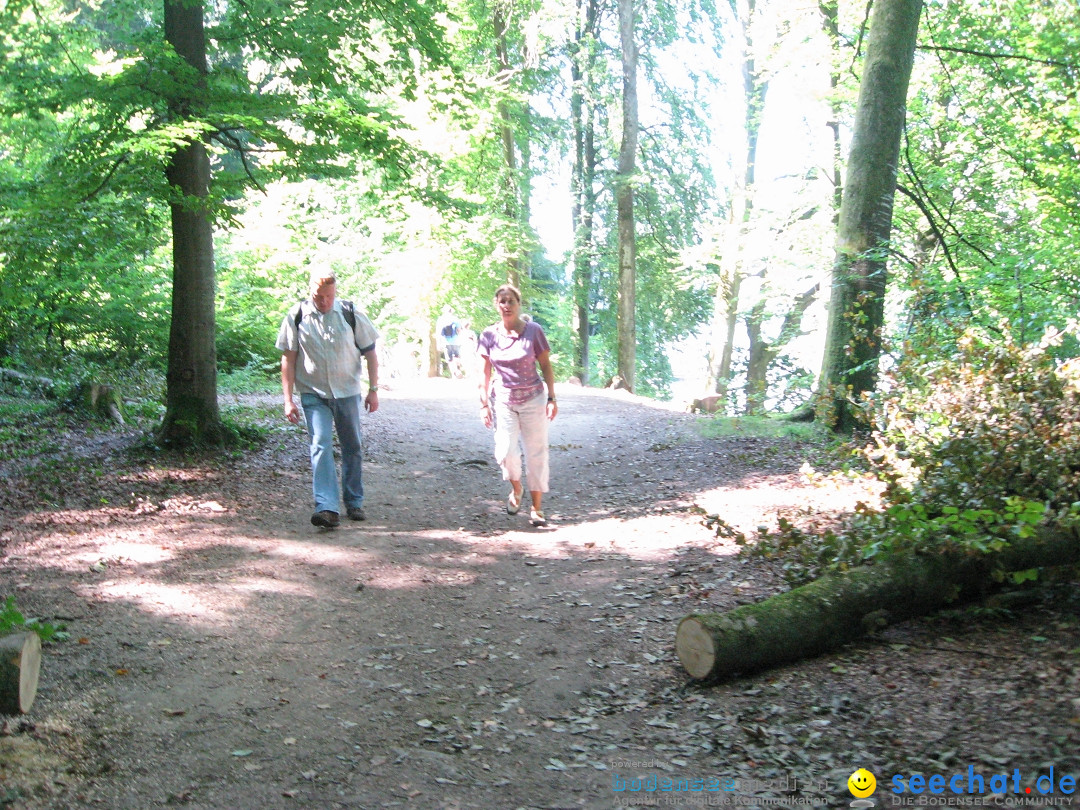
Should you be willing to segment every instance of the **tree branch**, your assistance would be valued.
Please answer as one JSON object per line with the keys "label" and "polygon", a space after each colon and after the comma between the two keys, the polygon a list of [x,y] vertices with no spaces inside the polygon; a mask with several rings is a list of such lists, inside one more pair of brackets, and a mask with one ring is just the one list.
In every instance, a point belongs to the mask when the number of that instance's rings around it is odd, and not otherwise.
{"label": "tree branch", "polygon": [[218,129],[211,136],[212,139],[216,140],[223,145],[234,150],[239,156],[246,175],[255,187],[259,189],[266,196],[267,194],[266,190],[255,177],[246,156],[246,151],[243,146],[238,137],[228,130],[222,129]]}
{"label": "tree branch", "polygon": [[926,219],[938,243],[941,247],[947,264],[951,270],[953,275],[960,284],[960,291],[969,315],[973,314],[969,298],[964,286],[963,281],[944,236],[929,208],[919,196],[899,182],[896,189],[909,198],[916,206]]}
{"label": "tree branch", "polygon": [[1011,60],[1020,61],[1060,68],[1067,70],[1080,70],[1080,64],[1072,64],[1055,60],[1033,57],[1020,54],[997,53],[965,48],[946,46],[928,46],[919,46],[919,51],[953,53],[994,60]]}
{"label": "tree branch", "polygon": [[127,162],[128,157],[126,154],[118,157],[98,185],[81,198],[81,202],[87,202],[95,197],[103,191],[108,185],[112,178],[123,164]]}

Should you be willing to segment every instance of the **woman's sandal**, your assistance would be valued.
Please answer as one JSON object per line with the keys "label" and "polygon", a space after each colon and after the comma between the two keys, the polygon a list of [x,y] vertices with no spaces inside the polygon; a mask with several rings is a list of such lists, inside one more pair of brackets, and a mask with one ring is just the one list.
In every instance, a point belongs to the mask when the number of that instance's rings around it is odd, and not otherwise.
{"label": "woman's sandal", "polygon": [[524,491],[519,495],[517,500],[514,499],[514,493],[512,490],[507,499],[506,512],[510,515],[514,515],[518,513],[522,504],[524,496]]}
{"label": "woman's sandal", "polygon": [[547,523],[545,515],[542,510],[532,509],[530,516],[530,524],[535,527],[545,526]]}

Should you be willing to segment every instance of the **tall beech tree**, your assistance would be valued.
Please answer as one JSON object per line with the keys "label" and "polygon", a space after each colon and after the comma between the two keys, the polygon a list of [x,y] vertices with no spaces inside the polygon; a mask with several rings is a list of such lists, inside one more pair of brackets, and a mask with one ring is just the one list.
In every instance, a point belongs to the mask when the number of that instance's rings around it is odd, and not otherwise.
{"label": "tall beech tree", "polygon": [[820,389],[819,408],[831,411],[827,421],[838,431],[849,431],[855,424],[855,400],[875,389],[882,346],[888,253],[897,176],[897,164],[906,111],[906,100],[923,0],[876,0],[871,14],[869,35],[840,211]]}
{"label": "tall beech tree", "polygon": [[[169,156],[168,175],[175,196],[171,198],[174,266],[173,312],[167,381],[167,411],[159,433],[165,441],[181,444],[214,442],[222,435],[216,400],[216,361],[214,352],[213,215],[218,212],[209,204],[210,168],[204,143],[211,139],[238,157],[239,165],[222,185],[220,201],[235,187],[259,187],[259,179],[317,171],[332,177],[350,172],[350,159],[361,155],[375,158],[391,176],[404,177],[408,147],[390,132],[391,116],[385,102],[375,103],[378,94],[392,88],[409,98],[418,79],[413,70],[413,55],[442,59],[439,31],[431,17],[436,8],[405,4],[392,13],[358,4],[344,11],[336,4],[315,2],[301,7],[241,3],[220,9],[219,42],[243,42],[252,64],[245,64],[234,51],[220,51],[216,81],[210,85],[203,5],[199,0],[165,0],[165,38],[196,74],[194,81],[181,74],[178,96],[169,100],[169,112],[195,129]],[[249,77],[260,64],[266,84],[254,87]],[[264,151],[276,159],[261,161]]]}
{"label": "tall beech tree", "polygon": [[634,391],[636,371],[636,260],[637,244],[634,211],[634,187],[639,125],[637,87],[638,55],[635,39],[635,17],[634,0],[618,0],[622,67],[622,129],[615,188],[618,240],[618,284],[617,307],[618,372],[629,390]]}
{"label": "tall beech tree", "polygon": [[[158,436],[166,444],[215,444],[224,438],[217,398],[217,371],[215,340],[214,252],[211,213],[209,206],[210,165],[204,136],[200,133],[188,139],[172,153],[165,173],[169,182],[173,254],[172,312],[167,371],[166,412]],[[190,70],[177,78],[178,93],[170,101],[170,112],[179,122],[200,115],[206,108],[208,70],[203,3],[198,0],[166,0],[164,12],[164,36]]]}
{"label": "tall beech tree", "polygon": [[596,133],[596,96],[595,79],[597,42],[598,0],[575,0],[574,29],[570,46],[571,100],[571,127],[573,140],[572,203],[571,219],[574,235],[572,254],[572,277],[574,305],[574,323],[577,342],[573,366],[574,372],[585,386],[589,384],[591,372],[590,347],[592,321],[593,267],[595,247],[594,221],[597,211],[596,174],[597,168]]}
{"label": "tall beech tree", "polygon": [[[491,10],[497,70],[496,80],[503,93],[497,104],[497,113],[500,141],[502,145],[504,167],[501,193],[505,222],[512,225],[512,234],[516,237],[528,227],[527,186],[527,173],[522,166],[518,138],[528,138],[527,127],[519,126],[512,111],[510,88],[515,75],[521,73],[521,65],[512,61],[511,52],[512,47],[508,30],[511,14],[514,9],[513,0],[495,0]],[[507,279],[520,288],[523,274],[528,276],[528,267],[524,262],[519,239],[515,238],[513,247],[507,246]]]}

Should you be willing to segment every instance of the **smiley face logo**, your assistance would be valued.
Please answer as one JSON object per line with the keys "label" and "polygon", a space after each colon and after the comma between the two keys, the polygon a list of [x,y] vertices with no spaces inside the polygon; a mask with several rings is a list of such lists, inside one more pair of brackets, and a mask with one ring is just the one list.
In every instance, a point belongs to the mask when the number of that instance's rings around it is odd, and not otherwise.
{"label": "smiley face logo", "polygon": [[858,798],[864,798],[873,794],[876,789],[876,780],[873,774],[864,768],[861,768],[851,774],[848,780],[848,788],[852,795]]}

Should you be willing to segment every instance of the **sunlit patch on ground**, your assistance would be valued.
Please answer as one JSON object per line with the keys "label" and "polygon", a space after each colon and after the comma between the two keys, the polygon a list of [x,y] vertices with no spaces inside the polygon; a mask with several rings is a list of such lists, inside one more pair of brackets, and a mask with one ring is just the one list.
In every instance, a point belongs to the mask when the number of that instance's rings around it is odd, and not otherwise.
{"label": "sunlit patch on ground", "polygon": [[836,515],[854,510],[857,503],[877,503],[881,486],[864,479],[856,479],[785,475],[764,477],[751,481],[743,481],[737,486],[721,486],[701,492],[695,498],[697,505],[708,515],[717,515],[728,527],[749,537],[756,533],[762,525],[771,531],[776,529],[779,516],[794,522],[810,517]]}
{"label": "sunlit patch on ground", "polygon": [[459,569],[452,569],[413,565],[399,566],[385,567],[374,570],[365,577],[365,583],[369,586],[385,590],[412,589],[434,586],[465,586],[474,584],[479,577],[479,572]]}
{"label": "sunlit patch on ground", "polygon": [[95,599],[120,600],[128,602],[149,614],[165,617],[180,617],[200,619],[210,624],[227,623],[245,608],[247,596],[231,589],[211,586],[173,585],[144,581],[127,580],[101,582],[88,590]]}
{"label": "sunlit patch on ground", "polygon": [[526,529],[512,534],[511,539],[515,547],[539,557],[557,557],[584,554],[588,555],[617,554],[639,561],[658,561],[671,558],[679,547],[695,540],[687,531],[684,519],[673,520],[669,515],[642,515],[629,518],[612,517],[586,522],[571,522],[560,526],[554,518],[545,529]]}
{"label": "sunlit patch on ground", "polygon": [[[322,544],[315,542],[290,541],[277,543],[263,550],[267,556],[287,559],[308,564],[358,568],[371,562],[372,556],[363,549],[347,548],[337,545]],[[265,546],[264,542],[259,546]]]}

